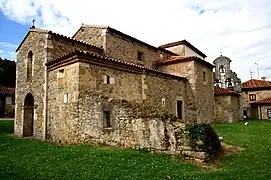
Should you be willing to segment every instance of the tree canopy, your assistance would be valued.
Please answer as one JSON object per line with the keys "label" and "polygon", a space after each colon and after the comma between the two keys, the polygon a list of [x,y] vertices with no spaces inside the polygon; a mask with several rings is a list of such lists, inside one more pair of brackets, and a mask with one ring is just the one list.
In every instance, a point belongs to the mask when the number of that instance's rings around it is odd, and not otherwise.
{"label": "tree canopy", "polygon": [[0,88],[1,86],[6,87],[15,87],[16,77],[16,62],[11,60],[3,59],[0,56]]}

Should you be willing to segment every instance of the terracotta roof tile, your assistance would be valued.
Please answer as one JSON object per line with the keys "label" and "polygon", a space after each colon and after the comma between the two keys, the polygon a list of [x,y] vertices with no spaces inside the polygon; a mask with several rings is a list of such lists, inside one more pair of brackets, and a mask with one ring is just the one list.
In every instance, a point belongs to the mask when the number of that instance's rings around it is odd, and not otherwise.
{"label": "terracotta roof tile", "polygon": [[0,86],[0,94],[4,94],[13,95],[15,94],[15,88],[1,88]]}
{"label": "terracotta roof tile", "polygon": [[98,49],[101,49],[102,51],[102,47],[101,46],[97,46],[84,41],[83,41],[70,37],[54,32],[50,30],[40,29],[30,29],[26,36],[25,37],[19,45],[17,49],[16,48],[16,53],[21,46],[25,40],[26,38],[29,34],[29,32],[35,32],[42,33],[51,34],[65,39],[71,41],[79,43],[90,46],[94,47]]}
{"label": "terracotta roof tile", "polygon": [[220,87],[214,86],[214,94],[217,95],[241,95],[231,90],[226,88],[222,88]]}
{"label": "terracotta roof tile", "polygon": [[255,102],[252,103],[261,104],[266,104],[271,103],[271,97],[267,97],[267,98],[262,99]]}
{"label": "terracotta roof tile", "polygon": [[136,38],[122,32],[116,29],[106,25],[94,25],[82,24],[80,28],[77,31],[72,37],[74,38],[76,35],[81,29],[82,28],[86,27],[87,29],[87,27],[92,28],[103,29],[107,29],[111,32],[115,33],[121,36],[126,38],[143,45],[147,46],[147,47],[156,51],[159,50],[167,53],[173,55],[177,55],[177,54],[173,52],[160,47],[156,47],[140,40]]}
{"label": "terracotta roof tile", "polygon": [[167,73],[157,70],[140,65],[136,65],[136,64],[123,61],[111,58],[86,51],[76,50],[74,50],[66,53],[60,57],[57,58],[46,63],[47,66],[52,66],[62,60],[72,56],[75,55],[86,55],[92,57],[96,57],[101,59],[106,60],[110,62],[116,63],[116,67],[119,64],[127,65],[128,66],[138,68],[144,70],[146,70],[150,72],[153,72],[168,76],[174,77],[180,79],[187,80],[187,78],[182,76],[176,75],[171,74]]}
{"label": "terracotta roof tile", "polygon": [[267,81],[261,80],[252,79],[243,83],[242,84],[242,88],[258,88],[271,87],[271,81]]}
{"label": "terracotta roof tile", "polygon": [[176,63],[184,61],[184,62],[187,61],[197,61],[213,67],[216,67],[213,64],[206,61],[196,56],[172,56],[167,59],[163,59],[156,62],[157,65],[161,65],[168,64]]}

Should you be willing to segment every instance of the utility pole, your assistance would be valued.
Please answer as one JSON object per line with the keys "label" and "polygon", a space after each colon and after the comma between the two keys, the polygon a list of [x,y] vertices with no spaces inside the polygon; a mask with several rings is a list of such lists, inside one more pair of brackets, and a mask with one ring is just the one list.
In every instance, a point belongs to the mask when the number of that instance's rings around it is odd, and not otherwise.
{"label": "utility pole", "polygon": [[256,64],[257,68],[257,71],[258,79],[260,79],[259,74],[259,68],[258,63],[253,63]]}
{"label": "utility pole", "polygon": [[255,73],[251,71],[251,70],[250,68],[250,72],[251,80],[253,77],[253,73]]}

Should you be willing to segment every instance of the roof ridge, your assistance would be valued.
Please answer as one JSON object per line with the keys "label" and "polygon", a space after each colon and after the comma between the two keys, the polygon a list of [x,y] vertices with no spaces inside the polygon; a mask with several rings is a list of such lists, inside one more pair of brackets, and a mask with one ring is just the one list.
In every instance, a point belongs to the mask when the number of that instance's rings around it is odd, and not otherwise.
{"label": "roof ridge", "polygon": [[120,60],[112,58],[105,56],[90,52],[86,51],[82,51],[82,50],[77,49],[68,52],[59,57],[54,60],[48,62],[45,64],[49,64],[55,62],[56,62],[64,58],[74,54],[77,53],[83,53],[83,55],[89,55],[100,58],[114,62],[122,63],[123,64],[128,65],[139,68],[147,70],[154,72],[166,74],[172,76],[178,77],[181,78],[185,79],[187,78],[179,75],[178,75],[167,73],[155,69],[149,68],[145,66],[139,65],[133,63],[127,62]]}
{"label": "roof ridge", "polygon": [[206,55],[196,47],[189,42],[185,39],[182,40],[173,42],[158,46],[160,47],[158,48],[162,48],[164,49],[175,46],[181,45],[185,45],[200,55],[205,58],[208,56]]}
{"label": "roof ridge", "polygon": [[99,28],[103,29],[110,28],[110,26],[106,25],[96,25],[86,24],[82,23],[81,27],[86,27]]}
{"label": "roof ridge", "polygon": [[69,40],[70,40],[80,43],[90,46],[95,47],[101,49],[102,49],[102,46],[98,46],[84,41],[76,39],[77,38],[67,36],[53,31],[51,30],[42,29],[36,28],[31,28],[28,32],[24,39],[21,42],[18,46],[16,50],[15,51],[17,52],[19,48],[20,48],[22,44],[25,40],[26,38],[29,34],[29,32],[37,32],[46,33],[50,33],[54,35],[56,35],[60,37],[65,38]]}

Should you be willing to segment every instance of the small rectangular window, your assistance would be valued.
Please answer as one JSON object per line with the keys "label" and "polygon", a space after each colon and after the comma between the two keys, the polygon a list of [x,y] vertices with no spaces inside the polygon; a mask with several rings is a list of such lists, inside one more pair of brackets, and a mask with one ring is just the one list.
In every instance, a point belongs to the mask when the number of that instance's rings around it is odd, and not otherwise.
{"label": "small rectangular window", "polygon": [[256,94],[249,94],[249,97],[250,101],[256,101]]}
{"label": "small rectangular window", "polygon": [[181,120],[182,118],[182,117],[183,111],[182,113],[183,109],[183,101],[177,101],[177,118]]}
{"label": "small rectangular window", "polygon": [[111,127],[110,115],[110,111],[103,111],[103,115],[104,125],[105,128],[110,127]]}
{"label": "small rectangular window", "polygon": [[165,98],[162,98],[162,107],[165,107]]}
{"label": "small rectangular window", "polygon": [[105,75],[104,78],[104,84],[115,84],[115,80],[114,77],[108,76],[110,75]]}
{"label": "small rectangular window", "polygon": [[64,69],[59,69],[57,73],[57,83],[58,87],[62,87],[64,84]]}
{"label": "small rectangular window", "polygon": [[107,75],[106,78],[106,84],[110,84],[110,76]]}
{"label": "small rectangular window", "polygon": [[138,50],[137,57],[138,55],[138,60],[141,61],[145,60],[144,59],[144,53],[139,51]]}
{"label": "small rectangular window", "polygon": [[64,95],[63,103],[66,103],[64,104],[68,103],[68,94],[66,92]]}
{"label": "small rectangular window", "polygon": [[59,69],[57,75],[58,78],[62,78],[64,75],[64,69]]}
{"label": "small rectangular window", "polygon": [[203,82],[206,82],[206,73],[207,72],[203,71]]}

